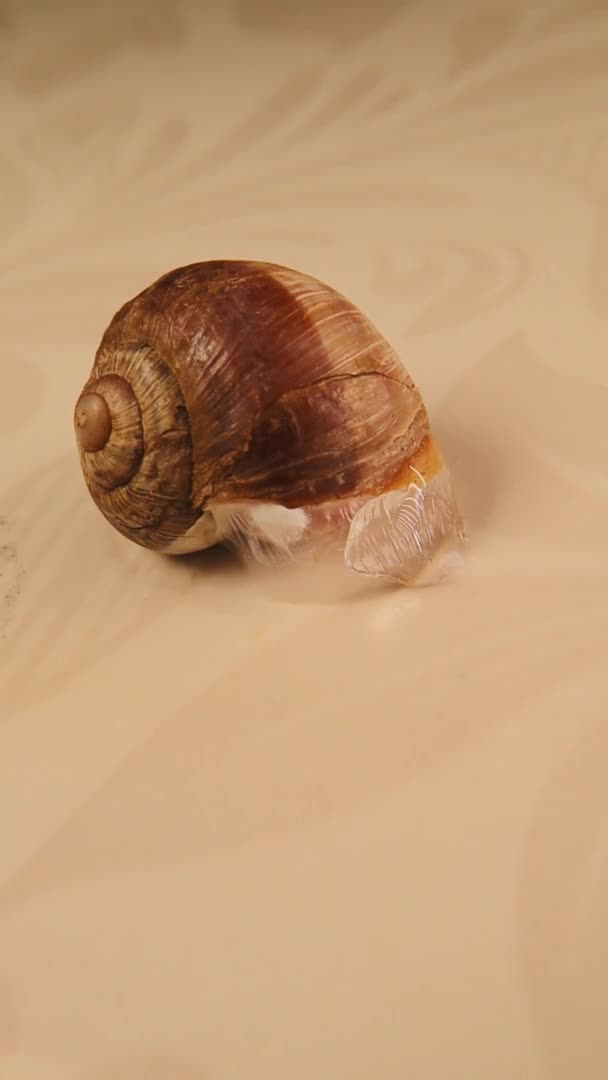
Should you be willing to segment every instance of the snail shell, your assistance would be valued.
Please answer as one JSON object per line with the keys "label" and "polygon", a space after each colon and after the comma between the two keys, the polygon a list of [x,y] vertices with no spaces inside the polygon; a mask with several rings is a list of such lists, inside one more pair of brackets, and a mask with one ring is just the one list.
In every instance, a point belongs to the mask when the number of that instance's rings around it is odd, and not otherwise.
{"label": "snail shell", "polygon": [[[410,580],[412,568],[402,572],[404,550],[386,559],[386,544],[404,548],[391,533],[403,508],[398,499],[413,486],[424,493],[441,477],[441,514],[446,520],[432,554],[464,536],[439,449],[433,439],[423,398],[395,351],[365,315],[336,290],[309,275],[266,262],[207,261],[169,271],[120,308],[103,334],[91,372],[76,403],[74,421],[83,474],[90,494],[103,515],[122,535],[145,547],[172,554],[197,550],[228,539],[256,554],[291,550],[320,518],[331,526],[338,518],[350,528],[344,554],[350,568]],[[419,528],[404,518],[397,532]],[[392,510],[382,499],[397,491]],[[385,552],[379,562],[374,553],[377,542]]]}

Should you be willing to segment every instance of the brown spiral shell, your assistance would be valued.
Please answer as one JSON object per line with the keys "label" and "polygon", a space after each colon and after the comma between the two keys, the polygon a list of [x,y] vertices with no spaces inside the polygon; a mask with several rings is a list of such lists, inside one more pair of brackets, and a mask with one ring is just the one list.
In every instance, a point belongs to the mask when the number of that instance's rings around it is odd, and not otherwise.
{"label": "brown spiral shell", "polygon": [[[277,503],[290,508],[379,493],[399,484],[403,471],[429,440],[428,418],[420,393],[394,350],[365,315],[337,291],[309,275],[270,263],[208,260],[168,272],[120,308],[103,334],[92,370],[75,407],[75,424],[83,473],[90,492],[101,512],[122,534],[144,546],[167,551],[214,505],[242,501]],[[197,547],[210,542],[203,529]]]}

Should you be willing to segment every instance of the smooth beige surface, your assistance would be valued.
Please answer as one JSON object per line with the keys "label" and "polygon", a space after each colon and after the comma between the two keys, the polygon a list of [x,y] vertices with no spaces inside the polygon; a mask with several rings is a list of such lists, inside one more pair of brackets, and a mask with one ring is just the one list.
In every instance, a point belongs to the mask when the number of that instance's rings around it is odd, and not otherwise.
{"label": "smooth beige surface", "polygon": [[[0,4],[1,147],[0,642],[0,1078],[9,1080],[605,1080],[608,1075],[608,569],[608,11],[605,0],[484,1],[285,4],[281,0],[161,4],[17,2]],[[173,265],[216,256],[272,259],[321,276],[361,305],[398,347],[421,388],[453,469],[473,542],[466,574],[448,587],[417,592],[377,590],[321,570],[266,576],[242,570],[221,554],[168,561],[130,545],[107,526],[84,491],[72,428],[72,409],[104,327],[120,304]]]}

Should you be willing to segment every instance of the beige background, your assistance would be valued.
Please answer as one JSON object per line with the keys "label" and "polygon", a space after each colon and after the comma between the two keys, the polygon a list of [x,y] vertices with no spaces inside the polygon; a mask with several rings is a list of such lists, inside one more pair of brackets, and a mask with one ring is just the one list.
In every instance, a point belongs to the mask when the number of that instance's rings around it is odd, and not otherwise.
{"label": "beige background", "polygon": [[[608,499],[608,8],[605,0],[307,3],[260,0],[168,4],[1,2],[0,657],[0,1078],[15,1080],[606,1080],[608,1069],[608,685],[606,672]],[[395,343],[421,387],[457,482],[473,542],[466,574],[448,587],[422,592],[380,590],[294,569],[271,578],[238,568],[221,554],[168,561],[130,545],[106,526],[84,490],[71,427],[72,408],[103,330],[117,306],[167,269],[198,258],[263,257],[318,274],[358,301]]]}

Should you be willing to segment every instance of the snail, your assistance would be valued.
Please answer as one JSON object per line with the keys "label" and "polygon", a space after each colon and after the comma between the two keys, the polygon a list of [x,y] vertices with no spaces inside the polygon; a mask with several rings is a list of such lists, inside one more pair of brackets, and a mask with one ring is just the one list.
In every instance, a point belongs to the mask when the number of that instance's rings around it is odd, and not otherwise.
{"label": "snail", "polygon": [[173,556],[225,543],[265,563],[307,550],[320,538],[337,538],[347,569],[408,584],[440,580],[462,555],[466,536],[447,467],[431,428],[423,397],[396,352],[366,315],[338,291],[314,277],[280,265],[258,261],[221,260],[193,263],[167,272],[126,303],[114,315],[101,338],[90,374],[75,405],[74,424],[82,471],[89,492],[102,515],[122,535],[137,544]]}

